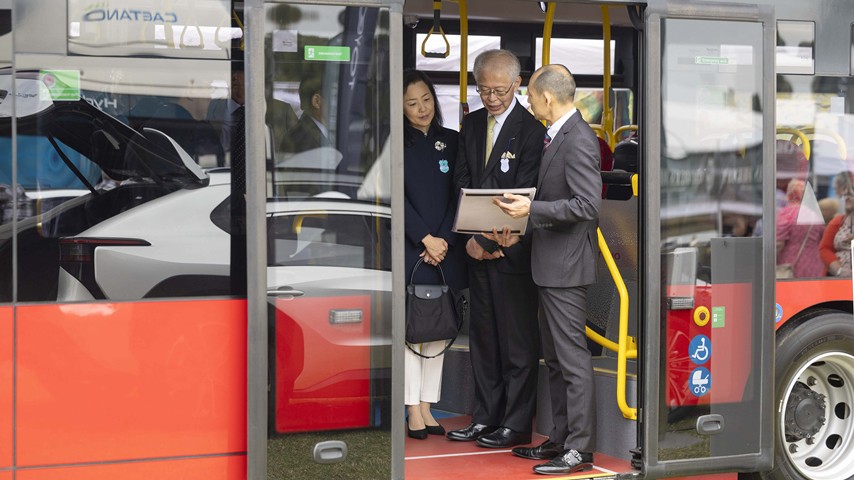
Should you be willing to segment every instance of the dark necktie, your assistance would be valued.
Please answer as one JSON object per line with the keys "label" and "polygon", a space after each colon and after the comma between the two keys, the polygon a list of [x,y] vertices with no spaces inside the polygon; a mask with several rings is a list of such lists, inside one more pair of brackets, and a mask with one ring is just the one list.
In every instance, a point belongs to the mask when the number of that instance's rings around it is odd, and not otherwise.
{"label": "dark necktie", "polygon": [[552,139],[548,133],[547,131],[544,136],[544,149],[548,147]]}

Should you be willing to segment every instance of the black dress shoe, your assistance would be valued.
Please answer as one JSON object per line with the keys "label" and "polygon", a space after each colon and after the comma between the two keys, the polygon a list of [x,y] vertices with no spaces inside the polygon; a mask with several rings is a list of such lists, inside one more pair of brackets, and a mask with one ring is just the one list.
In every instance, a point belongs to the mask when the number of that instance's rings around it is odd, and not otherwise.
{"label": "black dress shoe", "polygon": [[422,440],[426,439],[428,436],[428,428],[421,429],[415,430],[410,429],[409,425],[407,423],[407,435],[411,438]]}
{"label": "black dress shoe", "polygon": [[563,446],[555,443],[548,439],[538,446],[534,447],[517,447],[512,449],[512,453],[517,456],[534,460],[549,460],[561,455],[564,451]]}
{"label": "black dress shoe", "polygon": [[573,450],[568,450],[546,463],[534,466],[533,471],[539,474],[553,475],[562,474],[567,474],[584,471],[591,470],[593,466],[593,457],[592,453],[580,452]]}
{"label": "black dress shoe", "polygon": [[480,436],[476,441],[479,446],[490,448],[504,448],[519,445],[531,443],[531,433],[520,433],[506,427],[502,427],[489,434]]}
{"label": "black dress shoe", "polygon": [[428,434],[433,435],[445,435],[445,429],[440,425],[430,426],[432,425],[427,425],[426,428]]}
{"label": "black dress shoe", "polygon": [[472,423],[463,429],[453,430],[447,433],[447,437],[449,440],[464,441],[474,441],[482,435],[492,433],[497,428],[477,423]]}

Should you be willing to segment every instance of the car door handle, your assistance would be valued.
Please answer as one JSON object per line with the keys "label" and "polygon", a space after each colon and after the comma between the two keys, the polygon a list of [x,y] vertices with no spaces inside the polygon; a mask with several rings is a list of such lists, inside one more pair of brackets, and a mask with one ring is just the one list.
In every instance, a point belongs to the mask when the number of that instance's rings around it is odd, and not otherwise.
{"label": "car door handle", "polygon": [[267,296],[283,297],[287,296],[292,297],[297,297],[305,295],[305,292],[291,288],[293,287],[283,286],[276,289],[271,290],[267,290]]}

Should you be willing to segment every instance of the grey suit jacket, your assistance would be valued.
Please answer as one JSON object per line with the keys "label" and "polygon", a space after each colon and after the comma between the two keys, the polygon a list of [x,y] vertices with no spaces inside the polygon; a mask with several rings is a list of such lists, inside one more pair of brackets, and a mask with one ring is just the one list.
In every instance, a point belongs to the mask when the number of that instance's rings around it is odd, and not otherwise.
{"label": "grey suit jacket", "polygon": [[597,231],[602,188],[598,139],[577,110],[564,124],[544,152],[539,174],[536,196],[530,210],[530,225],[533,229],[532,248],[532,272],[535,283],[542,287],[564,288],[591,284],[596,282],[598,247]]}

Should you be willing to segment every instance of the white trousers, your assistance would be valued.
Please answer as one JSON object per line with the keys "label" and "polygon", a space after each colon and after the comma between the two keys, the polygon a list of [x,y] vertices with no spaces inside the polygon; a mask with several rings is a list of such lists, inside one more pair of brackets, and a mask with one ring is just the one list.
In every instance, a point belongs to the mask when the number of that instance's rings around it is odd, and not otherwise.
{"label": "white trousers", "polygon": [[[421,402],[436,403],[440,400],[442,372],[444,354],[430,359],[420,357],[411,351],[408,347],[404,346],[405,358],[405,402],[407,406],[420,404]],[[431,356],[441,352],[445,345],[445,340],[412,345],[416,350],[425,355]]]}

